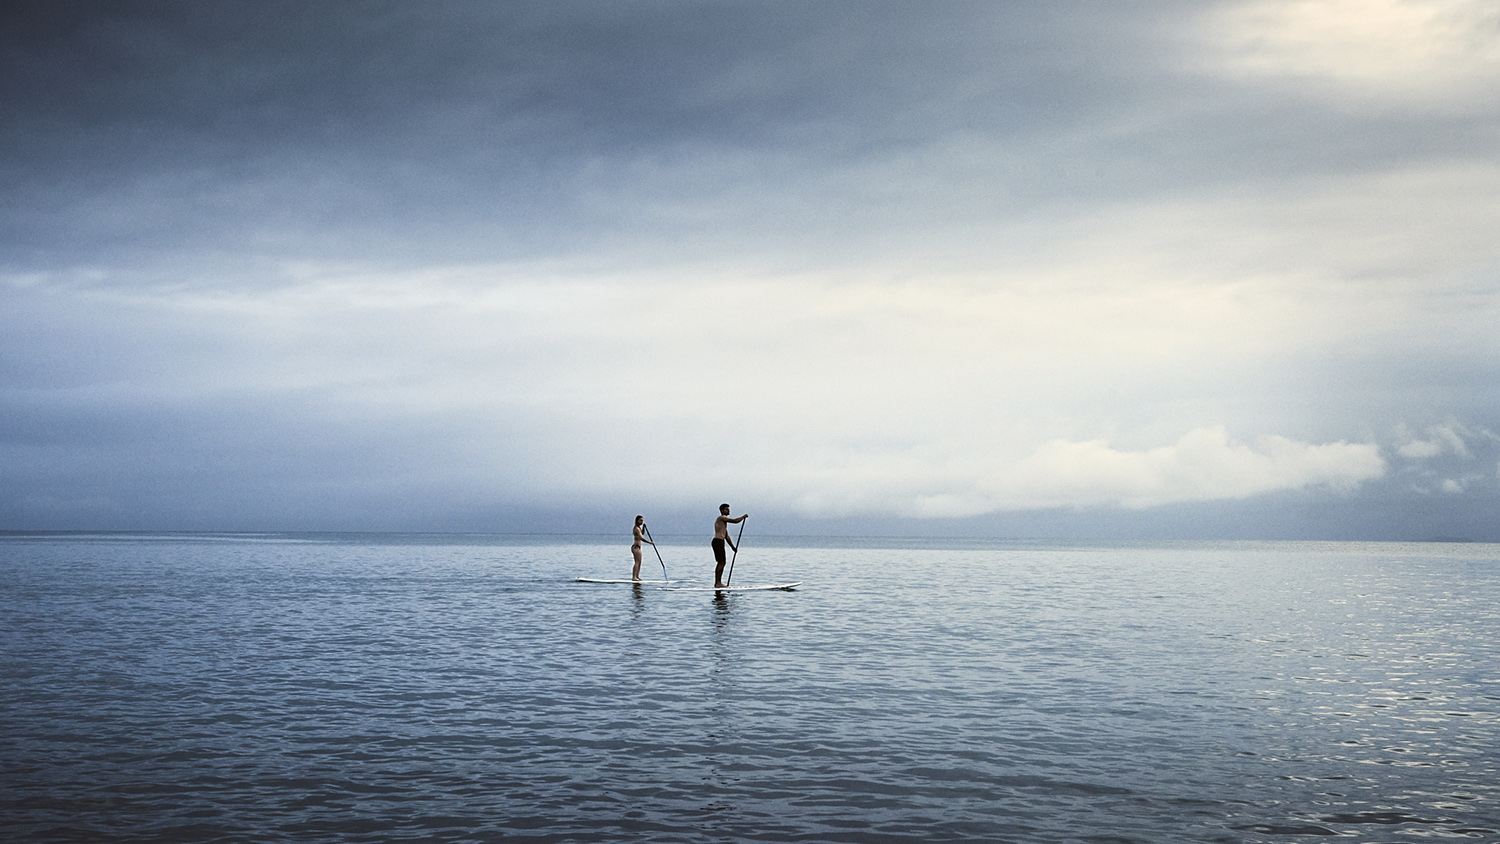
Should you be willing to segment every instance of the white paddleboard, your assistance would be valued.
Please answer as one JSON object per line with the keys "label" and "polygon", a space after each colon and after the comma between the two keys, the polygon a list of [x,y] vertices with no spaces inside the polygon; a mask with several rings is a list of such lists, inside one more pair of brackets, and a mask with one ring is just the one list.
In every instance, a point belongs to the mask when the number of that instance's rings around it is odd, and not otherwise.
{"label": "white paddleboard", "polygon": [[791,591],[802,584],[802,581],[788,583],[755,585],[745,586],[703,587],[666,587],[666,591],[713,591],[717,592],[738,591],[783,590]]}
{"label": "white paddleboard", "polygon": [[685,580],[648,580],[644,579],[640,580],[622,579],[602,579],[579,577],[574,582],[587,583],[614,584],[627,584],[631,583],[642,584],[662,584],[688,582]]}

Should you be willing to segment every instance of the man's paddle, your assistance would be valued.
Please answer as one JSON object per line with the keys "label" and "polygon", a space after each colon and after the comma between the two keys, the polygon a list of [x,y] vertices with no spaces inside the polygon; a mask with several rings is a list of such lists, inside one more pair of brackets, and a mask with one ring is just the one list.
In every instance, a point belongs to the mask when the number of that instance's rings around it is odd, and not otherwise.
{"label": "man's paddle", "polygon": [[647,539],[650,540],[654,550],[663,570],[663,578],[664,582],[669,580],[665,566],[660,554],[659,549],[656,545],[648,527],[643,522],[642,526]]}
{"label": "man's paddle", "polygon": [[738,548],[743,535],[745,524],[749,519],[747,514],[742,521],[736,540],[731,561],[728,575],[725,580],[726,587],[731,585],[734,563],[737,558]]}

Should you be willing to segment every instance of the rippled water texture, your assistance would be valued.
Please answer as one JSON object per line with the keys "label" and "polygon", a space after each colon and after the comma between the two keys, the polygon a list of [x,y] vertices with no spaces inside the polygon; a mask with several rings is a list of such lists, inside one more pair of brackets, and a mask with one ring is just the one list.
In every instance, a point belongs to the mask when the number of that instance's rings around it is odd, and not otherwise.
{"label": "rippled water texture", "polygon": [[[1500,841],[1500,546],[1270,543],[1091,546],[1005,543],[883,548],[879,542],[746,544],[735,581],[806,580],[802,590],[718,596],[570,582],[629,571],[625,545],[486,537],[0,536],[0,824],[18,841],[598,841],[1057,842]],[[711,575],[706,546],[663,545],[672,576]]]}

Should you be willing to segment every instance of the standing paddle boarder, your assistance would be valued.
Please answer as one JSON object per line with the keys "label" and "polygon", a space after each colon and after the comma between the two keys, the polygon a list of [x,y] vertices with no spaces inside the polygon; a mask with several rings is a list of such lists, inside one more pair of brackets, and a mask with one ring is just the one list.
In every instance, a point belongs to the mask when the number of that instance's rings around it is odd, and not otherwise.
{"label": "standing paddle boarder", "polygon": [[741,523],[748,517],[748,513],[734,518],[729,517],[730,505],[726,503],[719,506],[720,515],[716,519],[714,525],[714,537],[711,543],[716,563],[715,576],[715,588],[724,588],[723,573],[726,562],[725,547],[726,542],[737,554],[737,547],[730,538],[727,529],[729,523]]}
{"label": "standing paddle boarder", "polygon": [[652,544],[655,548],[655,543],[644,535],[645,525],[643,516],[637,514],[633,531],[633,543],[631,547],[634,563],[631,580],[636,581],[641,580],[639,571],[642,561],[642,542]]}

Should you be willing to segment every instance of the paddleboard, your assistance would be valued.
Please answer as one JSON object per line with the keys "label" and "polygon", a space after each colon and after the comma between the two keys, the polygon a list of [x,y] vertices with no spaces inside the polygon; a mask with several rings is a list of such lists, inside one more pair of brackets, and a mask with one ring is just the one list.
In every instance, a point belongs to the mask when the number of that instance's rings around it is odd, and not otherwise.
{"label": "paddleboard", "polygon": [[614,584],[628,584],[632,583],[641,584],[662,584],[688,582],[685,580],[648,580],[644,579],[640,580],[622,579],[602,579],[579,577],[574,582],[587,583]]}
{"label": "paddleboard", "polygon": [[734,591],[786,590],[790,591],[801,585],[801,581],[788,583],[755,585],[745,586],[703,587],[666,587],[665,591],[713,591],[717,592]]}

